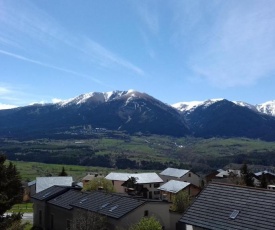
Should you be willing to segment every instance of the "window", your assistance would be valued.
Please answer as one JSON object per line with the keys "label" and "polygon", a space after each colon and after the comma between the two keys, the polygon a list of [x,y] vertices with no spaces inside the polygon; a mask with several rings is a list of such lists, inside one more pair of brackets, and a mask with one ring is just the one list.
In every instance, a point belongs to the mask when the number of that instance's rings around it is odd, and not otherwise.
{"label": "window", "polygon": [[188,176],[191,177],[191,173],[190,172]]}
{"label": "window", "polygon": [[118,205],[112,207],[108,210],[111,212],[118,208]]}
{"label": "window", "polygon": [[67,220],[66,223],[66,230],[71,230],[71,220]]}
{"label": "window", "polygon": [[235,219],[239,213],[239,211],[237,210],[233,210],[229,217],[231,219]]}
{"label": "window", "polygon": [[160,184],[159,183],[155,183],[154,186],[154,188],[156,188],[160,187]]}
{"label": "window", "polygon": [[55,215],[51,214],[50,221],[50,228],[53,229],[54,227],[54,216]]}
{"label": "window", "polygon": [[147,210],[145,210],[144,213],[144,217],[148,216],[149,215],[149,211]]}
{"label": "window", "polygon": [[149,184],[150,188],[151,188],[151,186],[153,185]]}
{"label": "window", "polygon": [[39,225],[43,224],[42,223],[42,212],[43,211],[39,210]]}

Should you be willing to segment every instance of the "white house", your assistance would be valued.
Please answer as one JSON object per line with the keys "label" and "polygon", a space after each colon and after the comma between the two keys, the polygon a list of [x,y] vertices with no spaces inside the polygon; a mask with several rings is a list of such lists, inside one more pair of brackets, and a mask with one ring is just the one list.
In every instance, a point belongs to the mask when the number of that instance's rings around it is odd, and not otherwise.
{"label": "white house", "polygon": [[122,173],[110,172],[105,178],[112,181],[113,184],[116,192],[122,193],[126,193],[127,192],[127,188],[125,186],[125,182],[129,180],[130,178],[134,177],[135,179],[135,184],[136,186],[135,193],[149,199],[158,199],[160,193],[158,189],[163,182],[163,180],[155,173],[136,173],[132,174],[128,173]]}
{"label": "white house", "polygon": [[188,182],[198,187],[202,186],[201,185],[201,180],[200,176],[194,173],[189,170],[173,168],[167,168],[159,174],[163,181],[166,182],[170,181],[171,180],[175,180],[179,181]]}

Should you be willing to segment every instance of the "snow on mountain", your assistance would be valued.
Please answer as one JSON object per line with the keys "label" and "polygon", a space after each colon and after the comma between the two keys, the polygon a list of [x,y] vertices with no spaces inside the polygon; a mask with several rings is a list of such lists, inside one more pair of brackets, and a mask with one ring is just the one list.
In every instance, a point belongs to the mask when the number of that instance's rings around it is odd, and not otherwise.
{"label": "snow on mountain", "polygon": [[0,103],[0,110],[11,109],[19,107],[14,105],[5,104]]}
{"label": "snow on mountain", "polygon": [[256,106],[254,105],[252,105],[248,103],[241,101],[231,101],[237,105],[244,107],[246,107],[252,110],[257,111]]}
{"label": "snow on mountain", "polygon": [[256,105],[256,109],[260,112],[273,116],[275,116],[275,100],[271,100],[273,101],[268,101],[264,103]]}
{"label": "snow on mountain", "polygon": [[197,101],[185,102],[181,102],[173,104],[172,107],[173,107],[182,112],[190,112],[194,110],[195,109],[200,106],[207,107],[211,105],[212,104],[216,103],[218,101],[225,100],[221,98],[217,99],[211,99],[204,101]]}
{"label": "snow on mountain", "polygon": [[90,100],[100,102],[102,103],[111,100],[118,98],[127,93],[127,91],[112,91],[108,92],[103,92],[105,93],[97,92],[92,92],[80,95],[74,98],[72,98],[55,103],[62,107],[65,106],[75,104],[75,105],[79,105],[84,103]]}

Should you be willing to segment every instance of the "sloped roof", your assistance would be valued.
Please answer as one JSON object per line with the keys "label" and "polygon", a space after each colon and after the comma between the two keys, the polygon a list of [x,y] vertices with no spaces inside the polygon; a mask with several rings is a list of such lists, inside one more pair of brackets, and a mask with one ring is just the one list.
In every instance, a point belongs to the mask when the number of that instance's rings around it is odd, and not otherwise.
{"label": "sloped roof", "polygon": [[158,188],[159,190],[173,193],[177,193],[190,185],[190,183],[186,182],[179,181],[173,180],[171,180],[169,181]]}
{"label": "sloped roof", "polygon": [[203,190],[194,202],[184,214],[180,221],[187,224],[204,228],[211,230],[230,230],[237,229],[256,230],[260,229],[271,230],[275,230],[275,192],[264,189],[253,188],[227,184],[211,183]]}
{"label": "sloped roof", "polygon": [[83,199],[83,198],[89,194],[85,193],[84,193],[77,190],[70,189],[70,190],[48,201],[48,203],[61,207],[67,209],[72,209],[72,206],[70,205],[72,202],[81,198]]}
{"label": "sloped roof", "polygon": [[229,173],[233,173],[239,177],[241,176],[241,172],[240,170],[228,169],[229,170],[222,171],[215,176],[217,177],[221,177],[219,178],[227,177],[231,174]]}
{"label": "sloped roof", "polygon": [[29,187],[36,184],[36,180],[32,180],[34,181],[27,182],[29,183],[27,184]]}
{"label": "sloped roof", "polygon": [[56,186],[52,186],[52,187],[46,189],[40,192],[33,195],[32,198],[37,199],[35,200],[45,201],[49,200],[55,197],[64,193],[70,189],[69,187]]}
{"label": "sloped roof", "polygon": [[55,185],[66,186],[71,186],[73,181],[72,177],[68,176],[60,177],[37,177],[36,180],[36,191],[37,193],[46,189],[50,187]]}
{"label": "sloped roof", "polygon": [[270,172],[266,170],[262,171],[261,171],[253,174],[256,176],[262,176],[263,172],[265,174],[269,174],[273,176],[275,176],[275,174]]}
{"label": "sloped roof", "polygon": [[88,210],[89,211],[95,212],[114,218],[118,219],[125,215],[134,210],[145,203],[146,201],[139,199],[134,198],[132,197],[124,196],[117,194],[94,191],[83,197],[71,203],[72,206]]}
{"label": "sloped roof", "polygon": [[136,178],[136,183],[139,184],[157,183],[161,183],[164,181],[155,173],[136,173],[132,174],[126,173],[120,173],[110,172],[105,178],[109,180],[126,181],[130,178],[132,177]]}
{"label": "sloped roof", "polygon": [[120,173],[112,172],[108,174],[105,178],[109,180],[123,181],[127,181],[131,176],[131,174],[129,173]]}
{"label": "sloped roof", "polygon": [[190,171],[190,170],[179,169],[175,168],[168,168],[166,169],[160,173],[160,175],[169,176],[173,177],[180,178]]}

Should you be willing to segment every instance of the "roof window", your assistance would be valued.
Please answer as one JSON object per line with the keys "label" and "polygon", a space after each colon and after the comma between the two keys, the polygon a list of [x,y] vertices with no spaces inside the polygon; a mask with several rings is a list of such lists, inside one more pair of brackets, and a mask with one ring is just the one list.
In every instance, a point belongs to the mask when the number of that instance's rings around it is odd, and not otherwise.
{"label": "roof window", "polygon": [[237,210],[233,210],[233,212],[231,213],[229,218],[231,219],[235,219],[239,213],[239,211]]}
{"label": "roof window", "polygon": [[101,209],[104,208],[110,204],[108,203],[106,203],[102,205],[101,208]]}
{"label": "roof window", "polygon": [[111,212],[119,207],[117,206],[119,205],[117,205],[112,207],[108,210]]}
{"label": "roof window", "polygon": [[82,199],[78,202],[81,204],[85,201],[89,199],[87,198],[83,198],[85,199]]}

